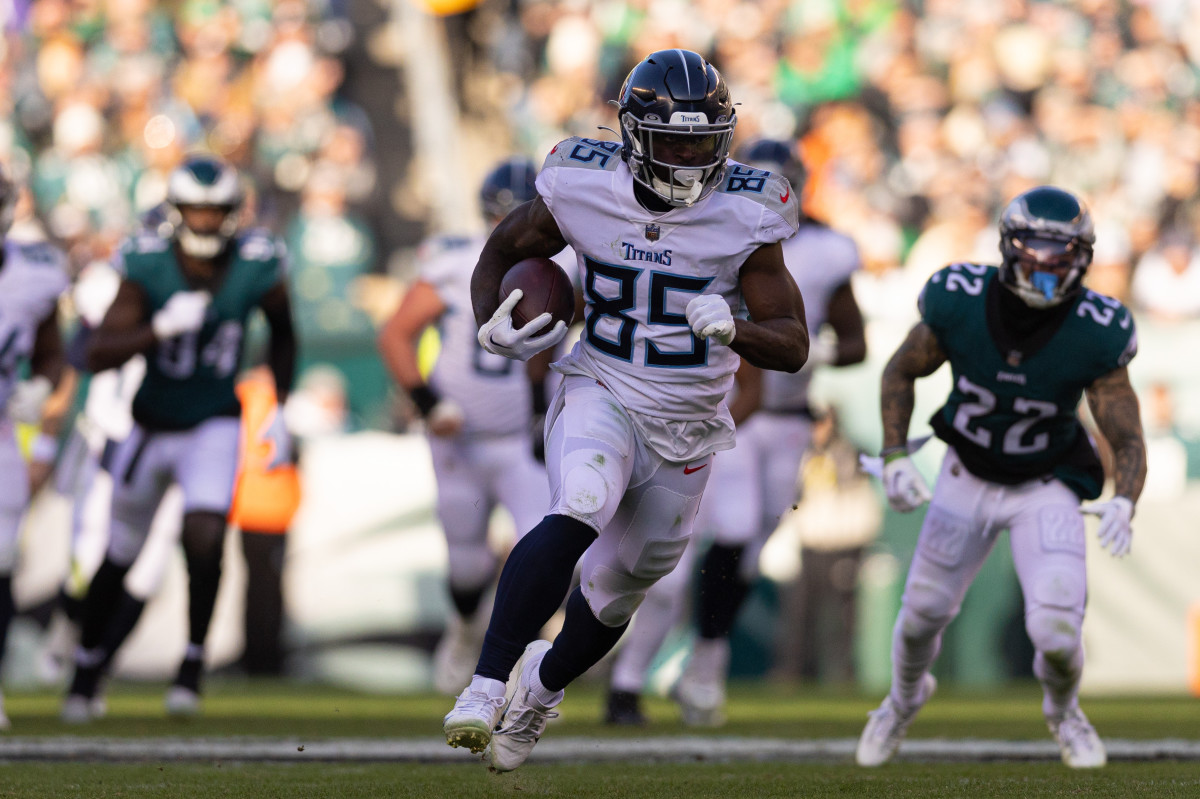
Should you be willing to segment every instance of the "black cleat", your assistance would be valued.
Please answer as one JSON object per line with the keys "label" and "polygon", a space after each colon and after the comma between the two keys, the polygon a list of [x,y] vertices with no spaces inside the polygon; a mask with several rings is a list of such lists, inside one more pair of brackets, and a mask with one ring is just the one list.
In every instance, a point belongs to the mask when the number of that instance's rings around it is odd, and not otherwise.
{"label": "black cleat", "polygon": [[611,690],[608,695],[606,712],[604,722],[612,725],[635,726],[647,726],[648,720],[640,708],[640,697],[638,693],[616,690]]}

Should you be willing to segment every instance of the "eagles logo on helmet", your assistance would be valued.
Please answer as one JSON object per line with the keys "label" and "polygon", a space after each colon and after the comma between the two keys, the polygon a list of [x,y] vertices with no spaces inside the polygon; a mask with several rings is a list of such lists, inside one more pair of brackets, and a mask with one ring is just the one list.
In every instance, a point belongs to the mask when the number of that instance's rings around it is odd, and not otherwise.
{"label": "eagles logo on helmet", "polygon": [[1044,186],[1026,191],[1012,200],[1002,212],[999,226],[1002,263],[1000,270],[1000,281],[1031,308],[1048,308],[1059,304],[1082,291],[1082,279],[1092,259],[1095,236],[1093,219],[1084,204],[1071,193],[1054,187]]}
{"label": "eagles logo on helmet", "polygon": [[718,71],[695,52],[679,49],[653,52],[631,70],[620,92],[618,117],[622,140],[622,155],[638,184],[672,206],[691,206],[713,191],[722,178],[736,123],[735,111],[727,85]]}
{"label": "eagles logo on helmet", "polygon": [[[172,171],[168,179],[166,202],[170,210],[170,221],[175,236],[183,252],[191,257],[209,259],[217,257],[236,233],[239,225],[238,213],[244,198],[243,189],[236,169],[216,157],[207,155],[195,155],[187,157],[182,164]],[[189,208],[210,208],[221,209],[223,213],[215,229],[195,230],[185,211]]]}

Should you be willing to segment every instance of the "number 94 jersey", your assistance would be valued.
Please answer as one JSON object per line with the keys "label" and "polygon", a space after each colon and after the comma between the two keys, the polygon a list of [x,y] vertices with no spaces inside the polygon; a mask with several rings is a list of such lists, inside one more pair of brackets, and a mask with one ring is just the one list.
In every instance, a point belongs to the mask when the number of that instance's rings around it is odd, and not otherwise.
{"label": "number 94 jersey", "polygon": [[[266,232],[254,230],[241,233],[231,245],[230,262],[218,288],[214,290],[212,302],[202,330],[159,342],[147,358],[146,375],[132,403],[133,419],[146,428],[160,430],[185,430],[215,416],[240,416],[240,405],[234,387],[241,360],[245,328],[251,311],[260,304],[262,297],[285,277],[285,251],[283,245]],[[135,283],[145,292],[147,317],[161,309],[172,294],[193,289],[186,281],[169,239],[143,234],[126,241],[114,263],[125,279]]]}
{"label": "number 94 jersey", "polygon": [[958,262],[935,273],[922,290],[919,306],[923,321],[933,330],[951,365],[953,386],[946,403],[930,419],[937,436],[955,448],[967,470],[983,479],[1009,485],[1044,476],[1057,477],[1083,499],[1099,496],[1104,477],[1096,452],[1076,413],[1084,390],[1098,378],[1125,365],[1136,355],[1137,339],[1132,315],[1119,301],[1087,290],[1053,311],[1040,339],[1021,342],[1022,350],[1008,346],[1001,328],[998,292],[1004,291],[994,266]]}

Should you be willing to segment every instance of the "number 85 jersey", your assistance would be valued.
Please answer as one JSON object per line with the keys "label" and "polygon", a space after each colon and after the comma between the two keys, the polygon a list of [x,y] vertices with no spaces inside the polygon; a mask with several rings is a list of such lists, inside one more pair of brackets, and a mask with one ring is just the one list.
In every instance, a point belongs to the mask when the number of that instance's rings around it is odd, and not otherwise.
{"label": "number 85 jersey", "polygon": [[[677,207],[657,214],[637,202],[632,175],[620,155],[620,142],[573,138],[560,142],[548,156],[535,184],[568,244],[577,252],[586,310],[584,329],[573,352],[554,366],[557,372],[589,375],[604,383],[628,410],[643,417],[635,420],[661,455],[672,460],[692,459],[732,445],[732,422],[723,403],[741,359],[730,348],[694,336],[684,313],[689,301],[702,294],[718,294],[726,300],[735,315],[746,315],[738,274],[745,260],[759,247],[792,237],[798,226],[798,202],[785,178],[730,161],[716,191],[691,207]],[[695,430],[653,431],[654,420],[695,423]]]}
{"label": "number 85 jersey", "polygon": [[1102,489],[1104,477],[1097,454],[1076,413],[1084,390],[1100,377],[1129,363],[1136,353],[1137,339],[1132,315],[1118,300],[1087,290],[1060,306],[1041,312],[1047,316],[1037,331],[1014,346],[1004,332],[999,292],[1005,292],[994,266],[955,263],[934,274],[922,290],[919,306],[923,321],[933,330],[951,365],[953,386],[947,401],[930,420],[937,436],[954,448],[969,472],[985,480],[1010,485],[1041,477],[1057,477],[1083,499],[1096,498]]}

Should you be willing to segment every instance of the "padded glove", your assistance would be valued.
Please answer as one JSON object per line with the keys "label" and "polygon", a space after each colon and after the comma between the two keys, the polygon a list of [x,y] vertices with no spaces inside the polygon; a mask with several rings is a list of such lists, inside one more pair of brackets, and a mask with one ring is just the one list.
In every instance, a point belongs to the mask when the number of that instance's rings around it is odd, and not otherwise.
{"label": "padded glove", "polygon": [[1115,496],[1110,501],[1090,503],[1081,507],[1081,513],[1099,516],[1098,539],[1102,547],[1108,550],[1113,557],[1120,558],[1129,553],[1131,546],[1131,521],[1134,510],[1133,501],[1123,496]]}
{"label": "padded glove", "polygon": [[923,477],[908,456],[902,452],[897,452],[885,458],[882,479],[889,503],[892,509],[901,512],[911,512],[932,499],[932,494]]}
{"label": "padded glove", "polygon": [[511,315],[512,310],[524,295],[522,290],[514,289],[497,309],[491,318],[480,327],[477,338],[482,347],[490,352],[516,360],[525,361],[536,353],[554,346],[566,335],[567,327],[564,321],[557,321],[548,332],[537,335],[553,319],[549,313],[539,315],[520,328],[514,328]]}
{"label": "padded glove", "polygon": [[694,334],[701,338],[711,338],[721,344],[728,346],[734,338],[736,329],[731,310],[724,298],[716,294],[708,294],[695,297],[688,304],[685,311],[686,318]]}
{"label": "padded glove", "polygon": [[186,291],[172,294],[162,308],[153,315],[151,324],[154,334],[160,341],[177,337],[184,334],[197,331],[202,328],[212,297],[208,291]]}

